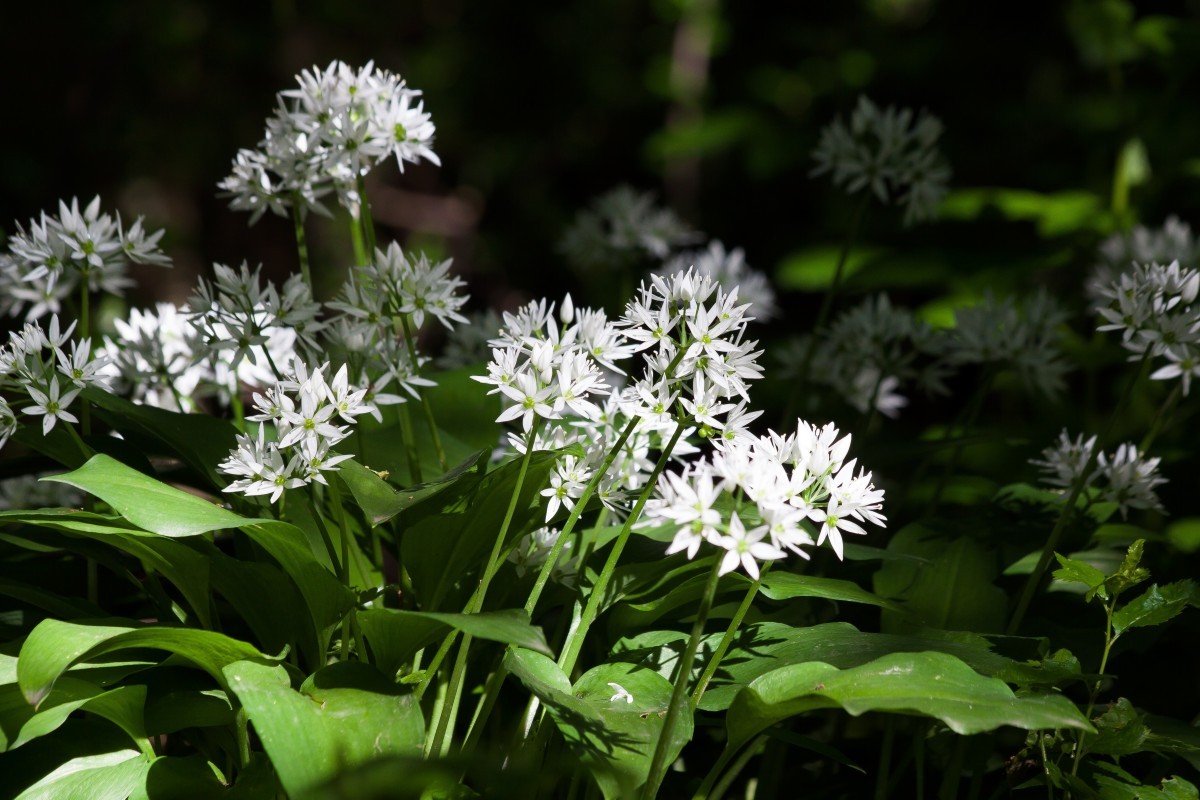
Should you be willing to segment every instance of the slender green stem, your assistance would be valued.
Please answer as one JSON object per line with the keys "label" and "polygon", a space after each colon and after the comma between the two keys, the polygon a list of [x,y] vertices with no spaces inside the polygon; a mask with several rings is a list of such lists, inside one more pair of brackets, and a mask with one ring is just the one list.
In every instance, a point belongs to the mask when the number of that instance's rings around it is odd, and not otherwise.
{"label": "slender green stem", "polygon": [[1151,353],[1148,349],[1140,361],[1137,373],[1127,384],[1114,412],[1108,421],[1103,434],[1098,437],[1087,461],[1076,480],[1058,516],[1035,567],[1027,579],[1013,615],[1006,630],[1008,636],[1016,634],[1047,569],[1089,476],[1096,464],[1100,453],[1117,419],[1122,416],[1136,386],[1144,373]]}
{"label": "slender green stem", "polygon": [[[927,512],[928,517],[935,515],[941,500],[945,488],[957,467],[964,448],[964,439],[975,424],[982,410],[983,403],[992,386],[995,374],[994,370],[988,369],[967,406],[964,407],[963,418],[957,436],[945,469],[939,479]],[[954,435],[953,429],[949,432]]]}
{"label": "slender green stem", "polygon": [[59,423],[64,426],[86,462],[95,455],[94,450],[84,442],[79,433],[72,424],[64,420]]}
{"label": "slender green stem", "polygon": [[633,417],[629,421],[599,467],[592,476],[568,517],[558,538],[540,569],[533,588],[525,605],[525,611],[532,615],[543,591],[556,565],[562,550],[587,504],[601,481],[607,473],[616,457],[640,421],[640,417]]}
{"label": "slender green stem", "polygon": [[370,209],[370,205],[366,190],[365,176],[360,174],[356,179],[356,183],[359,196],[360,213],[359,218],[364,233],[369,254],[373,255],[377,247],[373,219]]}
{"label": "slender green stem", "polygon": [[[465,613],[476,613],[483,607],[489,585],[498,569],[498,564],[524,484],[533,452],[533,446],[543,421],[541,417],[536,417],[527,435],[525,452],[522,457],[514,488],[504,518],[493,545],[477,588],[468,602]],[[448,701],[444,704],[435,729],[432,748],[427,751],[442,753],[453,736],[453,719],[464,677],[468,652],[472,639],[471,634],[464,634],[451,676]],[[456,637],[456,632],[452,631],[443,643],[443,648]],[[439,648],[439,655],[444,656]]]}
{"label": "slender green stem", "polygon": [[244,770],[249,766],[250,760],[250,747],[248,725],[248,715],[244,707],[239,706],[235,717],[236,723],[236,741],[237,745],[239,766]]}
{"label": "slender green stem", "polygon": [[1166,425],[1175,407],[1182,395],[1182,383],[1177,383],[1155,415],[1151,428],[1140,443],[1139,450],[1143,455],[1148,451],[1159,434]]}
{"label": "slender green stem", "polygon": [[[812,360],[815,355],[819,337],[829,320],[838,293],[840,289],[849,255],[853,248],[856,237],[870,199],[870,193],[865,191],[855,210],[837,261],[833,278],[825,294],[812,330],[812,334],[799,367],[799,380],[807,384]],[[784,418],[791,417],[791,408]]]}
{"label": "slender green stem", "polygon": [[[91,335],[89,308],[90,296],[89,278],[88,273],[84,272],[80,286],[80,322],[81,338],[90,339]],[[85,399],[81,398],[81,418],[80,422],[83,436],[91,436],[91,416],[90,403]]]}
{"label": "slender green stem", "polygon": [[[1103,677],[1112,648],[1118,637],[1113,635],[1113,617],[1118,599],[1114,596],[1105,605],[1106,620],[1105,627],[1105,642],[1098,670],[1099,678],[1089,688],[1089,699],[1084,718],[1090,720],[1103,681]],[[1076,776],[1086,751],[1083,745],[1086,733],[1080,731],[1074,751],[1071,774]]]}
{"label": "slender green stem", "polygon": [[[434,416],[432,406],[426,393],[421,390],[420,395],[425,418],[434,446],[440,467],[443,473],[448,470],[448,463]],[[420,376],[420,363],[414,335],[408,314],[401,313],[400,318],[406,344],[414,374]]]}
{"label": "slender green stem", "polygon": [[310,269],[309,254],[306,240],[305,223],[299,196],[295,193],[292,204],[292,215],[297,246],[299,264],[301,269],[302,277],[310,292],[315,298],[315,290]]}
{"label": "slender green stem", "polygon": [[753,740],[749,746],[745,748],[721,778],[719,782],[712,790],[710,800],[720,800],[729,789],[733,782],[753,757],[761,752],[769,741],[769,737],[764,734]]}
{"label": "slender green stem", "polygon": [[[365,265],[370,263],[364,242],[363,229],[359,218],[351,215],[350,222],[351,222],[350,229],[352,243],[357,264],[361,265]],[[362,212],[360,208],[360,217]]]}
{"label": "slender green stem", "polygon": [[647,781],[643,786],[642,795],[643,800],[654,800],[669,765],[668,756],[674,737],[675,729],[682,713],[693,714],[692,707],[686,700],[687,688],[695,658],[712,605],[721,573],[722,558],[715,558],[683,657],[680,661],[668,712],[658,738]]}
{"label": "slender green stem", "polygon": [[578,627],[571,633],[558,660],[558,665],[565,673],[570,674],[578,658],[584,640],[599,611],[599,607],[605,596],[607,587],[628,539],[633,525],[639,517],[684,429],[683,423],[678,423],[673,434],[664,449],[635,505],[612,546],[604,566],[591,590]]}
{"label": "slender green stem", "polygon": [[762,580],[765,575],[770,569],[773,562],[768,561],[762,564],[759,577],[752,583],[738,607],[718,645],[717,649],[709,660],[697,683],[691,698],[691,705],[693,709],[697,707],[708,685],[724,657],[761,586]]}
{"label": "slender green stem", "polygon": [[[346,519],[336,475],[329,483],[330,499],[335,519],[340,531],[340,554],[338,566],[338,575],[343,585],[350,589],[349,541],[350,535]],[[348,657],[349,640],[351,633],[351,618],[355,613],[352,608],[344,618],[342,624],[342,635],[340,653],[340,660],[345,661]]]}
{"label": "slender green stem", "polygon": [[400,404],[398,413],[406,454],[406,458],[410,473],[410,478],[413,483],[421,483],[423,479],[419,457],[417,453],[411,414],[408,401]]}
{"label": "slender green stem", "polygon": [[[588,502],[623,446],[641,419],[635,416],[627,424],[599,467],[595,472],[577,501],[545,561],[542,565],[525,606],[525,610],[531,617],[563,548]],[[475,717],[470,726],[462,750],[463,755],[470,754],[476,745],[500,690],[508,674],[502,662],[492,674],[486,686]],[[585,557],[580,563],[587,562]]]}

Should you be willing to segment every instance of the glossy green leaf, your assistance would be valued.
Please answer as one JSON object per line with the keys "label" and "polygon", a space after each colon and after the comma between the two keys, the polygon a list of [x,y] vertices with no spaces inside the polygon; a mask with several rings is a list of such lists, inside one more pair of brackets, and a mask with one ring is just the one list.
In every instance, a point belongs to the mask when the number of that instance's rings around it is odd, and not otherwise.
{"label": "glossy green leaf", "polygon": [[142,529],[165,536],[190,536],[214,530],[233,528],[247,523],[244,518],[200,498],[151,478],[105,455],[96,455],[76,471],[43,479],[69,484],[96,496],[108,504],[125,519]]}
{"label": "glossy green leaf", "polygon": [[759,593],[773,600],[785,600],[800,597],[813,597],[835,601],[867,604],[902,612],[901,607],[890,601],[860,587],[852,581],[816,576],[809,576],[773,570],[764,575]]}
{"label": "glossy green leaf", "polygon": [[394,684],[369,665],[357,662],[339,663],[320,671],[306,681],[301,691],[293,690],[285,668],[245,660],[227,666],[225,673],[232,691],[240,701],[273,763],[285,792],[296,799],[334,776],[339,769],[386,755],[413,755],[419,753],[424,733],[423,715],[412,694]]}
{"label": "glossy green leaf", "polygon": [[[218,800],[230,794],[210,763],[202,756],[185,757],[158,757],[151,762],[143,784],[134,791],[128,800]],[[265,790],[259,797],[269,797]]]}
{"label": "glossy green leaf", "polygon": [[417,504],[429,499],[446,490],[464,475],[479,475],[485,471],[490,452],[481,450],[474,453],[452,470],[432,481],[401,490],[394,489],[375,472],[352,459],[342,462],[338,474],[350,490],[369,523],[374,526],[382,523]]}
{"label": "glossy green leaf", "polygon": [[28,702],[36,707],[45,699],[60,676],[78,662],[124,649],[147,648],[165,650],[186,659],[211,675],[224,686],[223,668],[233,662],[246,659],[276,660],[243,642],[212,631],[161,626],[142,628],[106,625],[86,625],[47,619],[34,628],[23,644],[18,659],[18,683]]}
{"label": "glossy green leaf", "polygon": [[736,750],[766,728],[782,720],[811,710],[840,707],[855,717],[870,711],[884,711],[937,718],[961,736],[980,733],[1009,725],[1029,730],[1067,728],[1089,731],[1093,729],[1071,701],[1059,694],[1017,696],[1003,681],[981,675],[960,660],[943,652],[895,653],[857,667],[841,670],[827,663],[812,662],[784,667],[759,677],[737,696],[726,717],[730,749]]}
{"label": "glossy green leaf", "polygon": [[19,794],[15,800],[63,800],[67,798],[86,798],[90,800],[126,800],[143,782],[150,765],[149,760],[136,750],[121,750],[112,752],[75,758],[66,762]]}
{"label": "glossy green leaf", "polygon": [[[566,716],[566,726],[575,736],[564,733],[564,738],[597,781],[606,798],[630,797],[648,778],[654,752],[672,696],[672,684],[654,671],[627,663],[610,663],[594,667],[579,678],[573,688],[574,696],[596,709],[603,723],[602,730],[571,726],[570,715]],[[685,704],[674,732],[667,763],[673,763],[692,736],[693,723],[691,714]],[[551,705],[550,712],[557,725],[559,718]]]}
{"label": "glossy green leaf", "polygon": [[236,445],[236,430],[229,421],[205,414],[186,414],[132,403],[111,393],[95,388],[83,389],[81,396],[97,407],[97,415],[107,424],[133,441],[147,440],[164,444],[167,451],[177,454],[199,475],[205,478],[213,488],[222,488],[229,483],[228,477],[218,473],[217,466]]}
{"label": "glossy green leaf", "polygon": [[1118,609],[1113,615],[1112,622],[1114,633],[1119,635],[1130,629],[1161,624],[1175,617],[1190,605],[1200,605],[1200,594],[1194,581],[1185,580],[1160,586],[1155,583],[1141,595]]}
{"label": "glossy green leaf", "polygon": [[873,577],[874,593],[901,604],[907,613],[883,609],[882,628],[885,633],[900,633],[914,630],[921,625],[946,630],[962,630],[980,632],[998,632],[1004,627],[1007,599],[1005,593],[993,584],[997,569],[994,559],[981,545],[966,537],[948,539],[919,524],[911,524],[897,532],[887,546],[890,551],[911,554],[927,560],[925,565],[904,561],[886,561]]}
{"label": "glossy green leaf", "polygon": [[1088,752],[1106,755],[1119,756],[1128,755],[1142,751],[1150,732],[1146,726],[1142,716],[1127,698],[1122,697],[1110,705],[1104,712],[1094,719],[1097,735],[1087,739]]}
{"label": "glossy green leaf", "polygon": [[[1052,662],[1024,663],[993,653],[986,639],[972,634],[948,634],[937,636],[932,630],[920,635],[903,635],[863,632],[846,623],[828,623],[803,627],[794,627],[774,622],[760,622],[743,626],[715,674],[700,704],[701,709],[713,711],[727,708],[739,691],[758,677],[781,667],[809,662],[824,662],[843,669],[857,667],[889,654],[934,651],[952,655],[982,674],[1029,686],[1043,686],[1083,680],[1076,667]],[[675,644],[669,657],[661,659],[656,651],[631,652],[620,656],[627,660],[638,659],[640,663],[653,663],[660,658],[662,670],[673,670]],[[721,634],[713,634],[702,639],[701,653],[714,651]]]}
{"label": "glossy green leaf", "polygon": [[409,611],[377,608],[359,612],[358,619],[378,666],[385,674],[393,675],[419,650],[443,637],[448,629],[456,629],[477,638],[515,645],[552,656],[541,629],[530,624],[528,613],[521,609],[509,609],[471,614],[461,614]]}
{"label": "glossy green leaf", "polygon": [[21,727],[8,749],[15,749],[32,740],[56,731],[74,711],[83,710],[107,719],[117,725],[131,737],[145,755],[152,757],[154,753],[147,738],[144,723],[145,687],[140,685],[122,686],[106,691],[85,682],[60,678],[59,685],[69,681],[69,686],[56,685],[55,689]]}

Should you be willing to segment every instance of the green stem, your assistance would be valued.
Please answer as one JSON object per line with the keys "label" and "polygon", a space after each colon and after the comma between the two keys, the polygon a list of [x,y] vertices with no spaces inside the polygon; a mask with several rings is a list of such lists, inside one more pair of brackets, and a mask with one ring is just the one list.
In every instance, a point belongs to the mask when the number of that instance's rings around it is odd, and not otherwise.
{"label": "green stem", "polygon": [[423,479],[419,458],[416,448],[411,413],[409,409],[409,403],[405,401],[399,405],[399,419],[406,452],[406,457],[412,483],[417,484],[421,483]]}
{"label": "green stem", "polygon": [[711,793],[711,800],[720,800],[724,795],[750,760],[761,752],[769,741],[769,737],[764,734],[756,738],[738,757],[724,774],[719,782],[713,789]]}
{"label": "green stem", "polygon": [[[536,417],[527,435],[525,452],[522,457],[515,485],[501,526],[494,542],[478,586],[468,602],[465,613],[476,613],[482,608],[492,579],[498,570],[499,561],[525,480],[534,450],[533,446],[543,421],[541,417]],[[472,638],[471,634],[464,634],[451,676],[449,698],[444,705],[435,730],[432,747],[428,751],[442,753],[453,735],[453,717],[457,707],[457,700],[463,683],[467,657]],[[437,653],[444,658],[444,652],[455,637],[457,632],[452,630]],[[439,661],[435,655],[435,665]]]}
{"label": "green stem", "polygon": [[[1105,642],[1099,666],[1098,673],[1101,677],[1089,688],[1089,700],[1084,718],[1090,720],[1100,689],[1103,677],[1112,648],[1118,637],[1113,635],[1113,626],[1112,622],[1117,600],[1115,596],[1105,605],[1106,618],[1105,633]],[[1073,755],[1073,761],[1071,774],[1076,776],[1086,751],[1083,745],[1086,733],[1080,731]]]}
{"label": "green stem", "polygon": [[575,666],[584,640],[599,611],[599,607],[605,596],[607,587],[628,539],[633,525],[638,519],[645,504],[656,487],[657,481],[684,429],[683,423],[677,423],[675,430],[665,447],[634,507],[613,544],[603,568],[591,590],[578,627],[571,633],[558,660],[558,665],[568,676]]}
{"label": "green stem", "polygon": [[1138,452],[1145,454],[1149,449],[1166,424],[1175,407],[1182,395],[1182,383],[1177,383],[1154,417],[1152,426],[1140,444]]}
{"label": "green stem", "polygon": [[[350,222],[351,222],[350,229],[352,243],[357,264],[364,265],[371,263],[368,257],[364,242],[363,230],[359,218],[351,215]],[[360,216],[362,211],[360,207]]]}
{"label": "green stem", "polygon": [[691,708],[697,707],[709,683],[732,642],[737,631],[759,590],[764,576],[770,569],[774,562],[768,561],[761,565],[759,577],[753,582],[739,605],[722,638],[716,650],[710,659],[698,681],[691,698]]}
{"label": "green stem", "polygon": [[[328,484],[335,520],[340,530],[340,554],[338,566],[338,576],[345,587],[350,590],[349,544],[350,534],[347,523],[340,493],[340,489],[337,483],[338,479],[335,475]],[[351,618],[355,612],[352,608],[342,620],[342,636],[339,658],[343,661],[348,660],[348,651],[351,632]],[[362,649],[360,642],[359,649],[361,655]]]}
{"label": "green stem", "polygon": [[693,714],[692,707],[685,699],[692,668],[717,588],[721,572],[722,558],[715,558],[700,604],[687,646],[679,665],[672,696],[665,721],[659,735],[647,781],[643,787],[642,800],[651,800],[655,798],[669,764],[668,757],[677,723],[681,713]]}
{"label": "green stem", "polygon": [[833,278],[825,294],[815,322],[812,328],[812,334],[799,368],[799,380],[805,383],[809,382],[809,370],[818,345],[819,336],[827,323],[831,314],[837,294],[840,290],[845,268],[867,206],[870,200],[870,192],[865,192],[856,207],[837,261]]}
{"label": "green stem", "polygon": [[[525,612],[531,616],[559,558],[562,550],[593,493],[638,423],[641,418],[633,417],[628,423],[586,486],[581,496],[577,501],[545,561],[540,569],[533,588],[525,605]],[[465,756],[473,751],[508,673],[502,662],[496,669],[486,686],[475,717],[468,731],[462,751]],[[579,562],[586,563],[586,557]]]}
{"label": "green stem", "polygon": [[939,479],[927,513],[928,517],[935,515],[945,488],[957,467],[964,448],[964,439],[976,422],[982,410],[983,402],[989,392],[994,379],[995,371],[989,368],[985,374],[969,403],[964,409],[964,413],[958,434],[945,469]]}
{"label": "green stem", "polygon": [[[440,467],[444,474],[448,469],[448,463],[434,416],[432,406],[426,393],[421,390],[420,395],[426,423],[430,432]],[[419,377],[421,372],[420,363],[415,341],[415,337],[407,314],[401,313],[400,315],[405,341],[411,362],[414,374]]]}
{"label": "green stem", "polygon": [[292,215],[299,262],[303,279],[311,294],[315,297],[315,290],[310,269],[309,254],[306,239],[306,235],[303,215],[300,205],[298,194],[293,194]]}
{"label": "green stem", "polygon": [[370,210],[370,205],[366,190],[365,176],[360,174],[356,180],[356,184],[359,196],[360,213],[359,218],[366,240],[369,253],[373,255],[377,247],[373,219]]}
{"label": "green stem", "polygon": [[1006,630],[1007,635],[1016,635],[1060,540],[1088,477],[1094,468],[1100,453],[1117,419],[1121,417],[1133,393],[1133,389],[1140,381],[1150,356],[1148,349],[1140,361],[1137,373],[1127,384],[1115,411],[1109,419],[1103,434],[1098,438],[1086,463],[1072,487],[1069,495],[1060,512],[1034,569],[1027,579],[1013,615]]}
{"label": "green stem", "polygon": [[616,457],[640,421],[640,417],[633,417],[629,421],[599,467],[595,472],[577,501],[539,572],[533,588],[525,605],[525,611],[532,616],[542,593],[556,565],[561,552],[583,511],[601,481],[607,473]]}

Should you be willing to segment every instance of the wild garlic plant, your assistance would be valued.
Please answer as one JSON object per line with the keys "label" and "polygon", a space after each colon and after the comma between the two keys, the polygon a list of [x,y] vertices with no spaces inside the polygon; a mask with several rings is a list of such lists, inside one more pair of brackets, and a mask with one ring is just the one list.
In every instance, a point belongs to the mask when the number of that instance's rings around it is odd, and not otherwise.
{"label": "wild garlic plant", "polygon": [[[647,195],[624,189],[599,200],[567,237],[570,260],[627,271],[628,289],[615,307],[541,297],[499,312],[468,312],[467,287],[450,262],[375,236],[365,176],[382,161],[440,163],[420,94],[387,70],[336,63],[302,72],[279,100],[258,148],[240,152],[220,188],[234,210],[293,217],[299,272],[268,281],[265,267],[215,265],[186,305],[133,309],[104,331],[84,320],[91,293],[123,289],[124,262],[167,263],[155,235],[72,201],[12,236],[0,261],[6,313],[28,318],[0,349],[0,509],[5,639],[0,663],[0,768],[27,797],[70,796],[113,785],[112,797],[150,796],[171,784],[197,796],[359,796],[379,780],[389,793],[558,795],[712,797],[786,771],[798,791],[862,797],[871,790],[841,770],[840,714],[858,716],[855,748],[878,744],[869,779],[878,798],[903,793],[902,772],[942,771],[942,796],[953,796],[962,776],[1004,783],[997,765],[1016,757],[1051,794],[1136,788],[1130,762],[1108,763],[1119,731],[1156,726],[1125,698],[1103,707],[1118,639],[1200,603],[1190,580],[1157,583],[1133,601],[1118,595],[1149,579],[1142,545],[1121,540],[1167,514],[1181,455],[1153,443],[1188,418],[1169,413],[1190,389],[1197,279],[1182,222],[1108,241],[1104,253],[1177,253],[1122,265],[1107,286],[1096,345],[1127,378],[1114,418],[1123,417],[1135,392],[1171,394],[1142,441],[1114,445],[1078,417],[1030,464],[1030,430],[978,438],[988,454],[1044,474],[1045,490],[1012,483],[979,500],[941,492],[945,485],[1001,486],[1002,469],[964,455],[988,412],[1060,410],[1076,381],[1067,331],[1086,299],[978,291],[979,303],[933,319],[877,293],[833,315],[845,260],[870,197],[905,206],[906,221],[933,216],[948,179],[934,118],[862,102],[849,121],[828,128],[814,157],[837,187],[864,196],[819,315],[798,325],[786,297],[735,248],[704,239]],[[1099,669],[1082,668],[1036,602],[1056,560],[1055,590],[1073,582],[1106,611]],[[344,217],[354,250],[331,263],[308,263],[308,211]],[[803,334],[777,405],[804,402],[805,413],[778,416],[764,384],[775,336]],[[929,397],[974,384],[974,394],[949,425]],[[1200,754],[1181,729],[1139,738],[1163,753]],[[1007,737],[956,739],[1012,725],[1030,732],[1024,750]],[[1127,552],[1116,570],[1086,562],[1116,542]],[[345,269],[335,290],[313,280],[313,267]],[[988,638],[1008,626],[1004,649],[1037,643],[1017,658]],[[818,747],[796,749],[795,717]]]}

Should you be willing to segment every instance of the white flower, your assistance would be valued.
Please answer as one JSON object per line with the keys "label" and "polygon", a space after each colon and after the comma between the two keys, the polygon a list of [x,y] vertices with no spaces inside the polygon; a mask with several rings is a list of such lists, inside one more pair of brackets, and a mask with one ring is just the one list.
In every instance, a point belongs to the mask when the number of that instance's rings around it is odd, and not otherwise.
{"label": "white flower", "polygon": [[77,417],[65,410],[82,389],[74,388],[61,396],[57,375],[50,379],[49,384],[44,391],[31,384],[25,386],[35,405],[24,408],[24,413],[33,416],[43,415],[43,435],[48,435],[59,419],[72,423],[78,422]]}
{"label": "white flower", "polygon": [[1098,437],[1094,435],[1085,442],[1081,433],[1074,441],[1069,438],[1067,431],[1063,429],[1056,444],[1043,450],[1041,460],[1031,459],[1029,463],[1039,467],[1048,474],[1042,478],[1049,485],[1064,489],[1069,489],[1082,479],[1085,487],[1091,483],[1095,476],[1094,470],[1085,476],[1083,471],[1090,458]]}
{"label": "white flower", "polygon": [[722,560],[718,573],[723,575],[741,566],[756,581],[759,577],[758,561],[784,558],[787,554],[769,542],[763,541],[768,532],[767,526],[757,526],[747,531],[737,513],[732,512],[728,526],[728,533],[718,538],[715,544],[726,549],[726,553]]}
{"label": "white flower", "polygon": [[634,700],[631,694],[619,684],[612,682],[608,682],[608,686],[614,690],[614,694],[610,697],[609,702],[616,702],[623,700],[628,704],[632,704]]}

